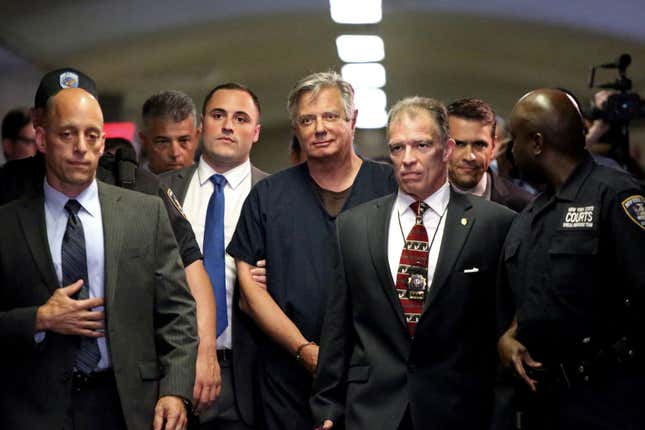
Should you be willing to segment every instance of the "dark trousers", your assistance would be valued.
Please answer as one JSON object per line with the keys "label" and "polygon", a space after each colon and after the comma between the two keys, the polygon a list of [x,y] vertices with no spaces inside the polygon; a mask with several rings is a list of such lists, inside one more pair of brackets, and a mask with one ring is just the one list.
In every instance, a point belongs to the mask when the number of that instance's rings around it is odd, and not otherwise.
{"label": "dark trousers", "polygon": [[407,407],[401,422],[398,427],[398,430],[415,430],[415,428],[412,422],[411,415],[409,407]]}
{"label": "dark trousers", "polygon": [[312,377],[292,355],[274,349],[273,353],[269,356],[264,356],[265,363],[261,373],[260,380],[263,419],[266,430],[298,430],[315,428],[309,405],[309,396],[311,395]]}
{"label": "dark trousers", "polygon": [[232,360],[220,358],[219,361],[221,371],[222,383],[222,387],[219,398],[216,401],[214,406],[200,416],[200,421],[199,430],[250,430],[254,429],[240,420],[236,405],[235,396],[233,388],[232,373]]}
{"label": "dark trousers", "polygon": [[538,393],[528,395],[525,400],[525,410],[522,415],[521,426],[522,430],[567,430],[574,429],[597,430],[632,430],[643,429],[645,425],[645,409],[642,404],[642,389],[645,385],[645,374],[641,371],[617,367],[599,375],[592,375],[592,380],[587,383],[575,383],[568,387],[562,385],[547,387],[538,385]]}
{"label": "dark trousers", "polygon": [[97,374],[93,374],[88,379],[76,374],[73,378],[72,393],[70,406],[67,412],[63,430],[127,430],[114,377],[112,370]]}

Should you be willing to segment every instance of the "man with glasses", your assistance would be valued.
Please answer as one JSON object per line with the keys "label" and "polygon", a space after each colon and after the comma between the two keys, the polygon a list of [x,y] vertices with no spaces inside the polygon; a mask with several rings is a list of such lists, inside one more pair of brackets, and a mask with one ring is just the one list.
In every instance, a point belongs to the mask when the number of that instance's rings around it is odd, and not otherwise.
{"label": "man with glasses", "polygon": [[[299,81],[289,96],[288,104],[293,130],[306,156],[306,162],[271,176],[256,185],[245,202],[235,234],[227,250],[236,259],[241,292],[251,317],[266,335],[266,340],[262,346],[260,383],[267,429],[304,429],[313,427],[308,401],[313,374],[316,370],[324,307],[329,288],[335,281],[334,272],[337,262],[335,234],[335,221],[338,214],[347,209],[392,192],[396,188],[392,168],[360,158],[354,151],[353,143],[356,114],[352,87],[335,72],[312,74]],[[254,263],[264,257],[267,261],[267,286],[266,290],[252,281],[251,272]]]}

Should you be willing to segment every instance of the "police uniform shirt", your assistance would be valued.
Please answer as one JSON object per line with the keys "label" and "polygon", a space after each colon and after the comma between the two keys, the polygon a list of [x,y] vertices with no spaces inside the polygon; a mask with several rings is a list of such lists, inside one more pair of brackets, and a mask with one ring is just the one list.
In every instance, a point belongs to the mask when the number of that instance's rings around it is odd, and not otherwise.
{"label": "police uniform shirt", "polygon": [[576,355],[582,341],[591,341],[600,345],[610,344],[625,333],[625,299],[630,306],[642,306],[645,293],[645,207],[643,183],[625,173],[595,164],[590,155],[586,155],[557,193],[541,193],[516,219],[507,237],[503,254],[503,282],[500,297],[501,312],[505,313],[501,328],[508,325],[513,314],[517,314],[518,326],[517,337],[538,361],[552,358],[565,359],[568,354]]}

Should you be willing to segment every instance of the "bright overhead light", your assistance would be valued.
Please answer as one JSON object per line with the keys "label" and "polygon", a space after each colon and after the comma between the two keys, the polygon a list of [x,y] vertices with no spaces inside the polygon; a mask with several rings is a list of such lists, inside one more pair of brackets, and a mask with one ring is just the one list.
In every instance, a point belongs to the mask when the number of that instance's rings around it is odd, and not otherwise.
{"label": "bright overhead light", "polygon": [[385,127],[387,120],[387,114],[386,110],[387,100],[384,90],[373,88],[359,88],[355,90],[355,106],[358,111],[358,114],[356,127],[364,129],[372,129]]}
{"label": "bright overhead light", "polygon": [[371,129],[384,128],[387,124],[387,112],[383,109],[381,110],[363,111],[359,110],[357,119],[356,124],[356,128],[363,129]]}
{"label": "bright overhead light", "polygon": [[383,60],[385,56],[383,40],[379,36],[367,35],[341,35],[336,40],[338,54],[341,60],[348,63],[355,63],[374,62]]}
{"label": "bright overhead light", "polygon": [[386,82],[386,74],[385,69],[380,63],[351,63],[343,66],[341,72],[343,79],[347,81],[355,88],[377,88],[385,86]]}
{"label": "bright overhead light", "polygon": [[381,0],[330,0],[331,17],[336,23],[345,24],[371,24],[380,22],[382,18],[382,11]]}
{"label": "bright overhead light", "polygon": [[354,97],[356,107],[359,111],[364,110],[385,110],[387,103],[386,93],[382,89],[372,88],[357,88]]}

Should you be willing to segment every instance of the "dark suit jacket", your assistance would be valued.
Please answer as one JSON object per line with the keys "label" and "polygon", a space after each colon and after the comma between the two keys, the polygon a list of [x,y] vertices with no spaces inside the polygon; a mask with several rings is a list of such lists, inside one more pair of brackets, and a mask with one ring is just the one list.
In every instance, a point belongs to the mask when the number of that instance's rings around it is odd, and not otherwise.
{"label": "dark suit jacket", "polygon": [[494,173],[489,169],[488,171],[491,182],[491,200],[507,207],[517,212],[521,212],[524,208],[534,197],[532,194],[518,186],[511,181]]}
{"label": "dark suit jacket", "polygon": [[[328,302],[320,349],[318,368],[311,404],[315,419],[321,423],[323,419],[344,420],[346,429],[392,430],[397,428],[408,407],[416,429],[481,429],[486,427],[491,413],[496,358],[495,313],[495,281],[497,262],[504,239],[513,217],[513,211],[480,198],[451,191],[440,252],[431,288],[416,330],[415,338],[411,340],[386,258],[390,215],[396,194],[364,204],[339,216],[337,224],[340,257],[339,279]],[[464,272],[474,268],[479,270],[471,273]]]}
{"label": "dark suit jacket", "polygon": [[[253,425],[255,421],[255,409],[254,405],[258,393],[254,391],[256,373],[257,339],[259,335],[257,328],[250,318],[239,309],[239,288],[236,284],[233,297],[232,318],[232,346],[234,351],[233,360],[233,385],[239,417],[248,425]],[[160,175],[162,184],[172,189],[178,200],[183,205],[190,182],[197,169],[197,164],[185,168]],[[251,181],[253,186],[268,174],[252,166],[251,171]]]}
{"label": "dark suit jacket", "polygon": [[[105,278],[104,290],[107,339],[125,420],[130,429],[151,429],[155,403],[160,396],[171,394],[192,400],[197,342],[194,302],[187,288],[175,240],[161,199],[99,183],[99,196],[103,219],[105,258]],[[0,355],[0,377],[3,387],[0,391],[0,428],[61,429],[71,395],[71,374],[78,345],[78,337],[47,332],[44,341],[38,345],[33,339],[37,308],[45,303],[59,286],[51,258],[47,238],[43,198],[41,194],[0,206],[0,339],[4,353]]]}

